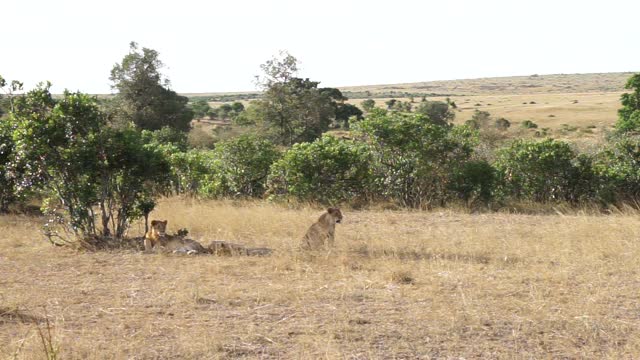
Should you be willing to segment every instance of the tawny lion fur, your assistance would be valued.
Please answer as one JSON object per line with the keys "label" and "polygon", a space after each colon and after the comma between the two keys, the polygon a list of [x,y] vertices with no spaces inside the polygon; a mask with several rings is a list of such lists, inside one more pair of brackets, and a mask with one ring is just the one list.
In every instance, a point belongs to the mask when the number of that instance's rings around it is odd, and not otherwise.
{"label": "tawny lion fur", "polygon": [[204,248],[201,244],[194,240],[186,239],[182,236],[170,236],[166,234],[166,228],[168,221],[151,220],[151,228],[145,235],[144,245],[145,247],[145,251],[149,252],[158,247],[161,251],[170,252],[191,254],[204,253],[211,253],[208,249]]}
{"label": "tawny lion fur", "polygon": [[302,241],[302,248],[308,250],[318,250],[327,247],[331,247],[334,245],[335,237],[335,224],[341,222],[343,218],[341,211],[337,208],[328,208],[326,212],[321,215],[317,222],[313,223],[307,231]]}

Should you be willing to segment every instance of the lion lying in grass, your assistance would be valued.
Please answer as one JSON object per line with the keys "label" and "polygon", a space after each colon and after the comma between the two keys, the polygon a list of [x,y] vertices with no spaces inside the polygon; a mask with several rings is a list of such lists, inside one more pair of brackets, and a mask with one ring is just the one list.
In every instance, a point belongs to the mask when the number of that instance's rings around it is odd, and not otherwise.
{"label": "lion lying in grass", "polygon": [[221,256],[236,256],[240,255],[253,256],[263,256],[270,255],[274,250],[265,248],[248,248],[243,245],[231,243],[226,241],[212,241],[208,247],[204,247],[198,242],[194,240],[185,238],[186,235],[167,235],[166,232],[167,221],[151,220],[151,228],[145,235],[144,244],[146,252],[150,252],[155,249],[165,252],[188,254],[211,254]]}
{"label": "lion lying in grass", "polygon": [[194,240],[185,238],[185,235],[167,235],[166,232],[167,220],[162,221],[156,220],[151,220],[151,228],[145,235],[144,246],[147,253],[157,248],[159,251],[168,252],[190,254],[199,254],[210,253],[210,251]]}

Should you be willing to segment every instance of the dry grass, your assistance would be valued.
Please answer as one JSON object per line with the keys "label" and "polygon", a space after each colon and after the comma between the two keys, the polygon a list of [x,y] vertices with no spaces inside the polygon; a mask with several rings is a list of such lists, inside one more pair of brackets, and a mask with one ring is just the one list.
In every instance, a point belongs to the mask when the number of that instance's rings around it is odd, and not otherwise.
{"label": "dry grass", "polygon": [[[617,111],[620,107],[620,96],[623,92],[610,92],[608,93],[560,93],[538,94],[483,95],[465,96],[453,96],[449,98],[458,105],[455,123],[462,124],[467,120],[471,119],[475,110],[487,111],[495,118],[504,117],[512,123],[511,132],[519,129],[522,122],[526,120],[530,120],[538,124],[539,128],[548,128],[552,130],[555,138],[573,138],[582,137],[591,138],[601,135],[604,130],[609,129],[614,125],[617,119]],[[375,99],[377,105],[384,108],[386,99]],[[567,125],[578,128],[573,131],[564,131]],[[444,97],[435,97],[428,100],[434,100],[445,101]],[[360,104],[363,100],[349,100],[355,104]],[[415,99],[414,106],[419,106],[420,99]],[[401,98],[402,102],[410,99]],[[533,129],[528,133],[534,133]]]}
{"label": "dry grass", "polygon": [[[89,253],[51,247],[39,238],[37,220],[13,216],[0,217],[0,354],[2,358],[32,359],[46,357],[40,333],[47,334],[45,318],[50,321],[51,345],[65,359],[108,358],[158,359],[179,358],[208,359],[225,358],[580,358],[640,358],[640,265],[640,246],[637,214],[630,212],[607,216],[571,215],[538,216],[505,214],[473,215],[451,212],[345,211],[345,221],[337,227],[337,248],[330,253],[307,255],[295,251],[299,238],[322,211],[310,208],[290,209],[259,203],[199,202],[172,199],[163,201],[152,217],[168,219],[170,231],[186,226],[194,239],[223,239],[255,246],[268,246],[276,249],[275,255],[266,258],[150,255],[126,251]],[[130,235],[140,235],[142,226],[136,223]]]}

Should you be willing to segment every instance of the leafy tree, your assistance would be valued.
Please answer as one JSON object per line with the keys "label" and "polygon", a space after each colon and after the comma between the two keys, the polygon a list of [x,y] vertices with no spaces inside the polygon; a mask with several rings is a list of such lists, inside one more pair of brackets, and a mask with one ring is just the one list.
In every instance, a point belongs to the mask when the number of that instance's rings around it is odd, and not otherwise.
{"label": "leafy tree", "polygon": [[631,93],[624,93],[621,97],[622,108],[618,110],[618,120],[615,127],[621,132],[637,131],[640,130],[640,73],[639,73],[632,76],[626,83],[625,88],[634,91]]}
{"label": "leafy tree", "polygon": [[145,48],[139,49],[136,43],[132,41],[128,55],[124,56],[122,62],[115,64],[111,72],[112,89],[119,90],[115,98],[114,116],[121,125],[132,122],[141,129],[158,130],[165,126],[172,127],[179,130],[186,131],[190,129],[190,123],[194,115],[192,110],[187,106],[188,98],[179,95],[169,89],[170,82],[159,73],[164,64],[159,59],[159,55],[157,51]]}
{"label": "leafy tree", "polygon": [[359,121],[363,119],[363,112],[356,106],[351,104],[345,103],[337,104],[335,111],[335,119],[337,123],[342,123],[345,129],[349,129],[350,124],[349,123],[351,119]]}
{"label": "leafy tree", "polygon": [[451,121],[453,121],[455,117],[455,113],[451,109],[449,104],[445,102],[439,101],[423,101],[416,109],[416,113],[424,115],[429,119],[429,121],[435,125],[442,126],[449,126]]}
{"label": "leafy tree", "polygon": [[315,201],[327,204],[333,204],[348,200],[353,202],[355,199],[367,197],[371,189],[369,185],[371,181],[371,155],[366,144],[340,139],[327,135],[310,143],[299,143],[292,146],[281,159],[272,165],[268,181],[268,193],[272,197],[293,197],[303,201]]}
{"label": "leafy tree", "polygon": [[4,113],[12,111],[13,107],[13,100],[14,92],[22,90],[22,83],[18,81],[14,80],[7,86],[6,80],[0,75],[0,89],[5,93],[6,97],[0,94],[0,214],[8,211],[9,205],[18,199],[19,195],[16,191],[16,181],[21,175],[22,169],[15,167],[11,167],[10,162],[15,145],[12,134],[13,128],[9,122],[1,120]]}
{"label": "leafy tree", "polygon": [[261,77],[257,77],[259,86],[264,90],[263,99],[254,102],[256,109],[254,122],[263,128],[265,133],[271,137],[276,143],[288,146],[301,141],[312,141],[328,130],[329,126],[335,115],[335,106],[330,94],[323,93],[316,82],[295,77],[297,70],[297,59],[286,52],[282,52],[279,58],[274,58],[260,66],[265,74]]}
{"label": "leafy tree", "polygon": [[367,99],[363,101],[362,101],[361,105],[364,111],[369,112],[375,108],[375,100],[371,99]]}
{"label": "leafy tree", "polygon": [[[146,148],[139,132],[135,130],[108,128],[106,115],[101,112],[97,99],[86,94],[65,92],[60,100],[54,100],[49,90],[50,84],[39,86],[22,97],[16,99],[14,109],[7,119],[14,142],[14,146],[9,163],[9,173],[18,173],[14,169],[21,169],[20,176],[15,178],[17,191],[28,191],[35,187],[41,189],[45,197],[43,207],[50,220],[47,224],[47,233],[50,237],[61,236],[57,229],[60,224],[63,230],[84,238],[101,235],[123,237],[131,220],[142,214],[142,209],[147,208],[154,186],[162,184],[163,175],[169,172],[161,157],[156,156],[155,150]],[[98,217],[103,221],[101,230],[96,222]]]}
{"label": "leafy tree", "polygon": [[233,102],[231,105],[231,107],[232,111],[236,114],[238,114],[245,110],[245,106],[240,102]]}

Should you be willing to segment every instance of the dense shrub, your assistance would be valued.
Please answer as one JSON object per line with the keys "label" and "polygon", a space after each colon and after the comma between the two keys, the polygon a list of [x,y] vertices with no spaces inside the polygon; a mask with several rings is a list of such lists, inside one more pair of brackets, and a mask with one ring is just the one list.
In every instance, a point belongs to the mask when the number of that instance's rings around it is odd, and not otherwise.
{"label": "dense shrub", "polygon": [[493,198],[496,179],[496,169],[490,164],[483,160],[475,160],[464,163],[453,175],[450,185],[450,190],[456,193],[467,205],[472,206],[476,204],[488,205]]}
{"label": "dense shrub", "polygon": [[219,142],[214,150],[200,150],[196,149],[182,152],[175,147],[165,147],[164,150],[172,163],[172,180],[174,190],[179,193],[208,198],[235,197],[260,197],[264,194],[266,181],[270,166],[279,158],[280,153],[270,141],[253,136],[246,135],[230,140]]}
{"label": "dense shrub", "polygon": [[454,175],[471,157],[477,134],[468,127],[450,127],[433,124],[429,118],[420,114],[390,113],[383,110],[374,110],[366,119],[357,124],[357,133],[370,145],[374,159],[374,180],[376,193],[387,199],[399,202],[405,206],[424,208],[437,204],[443,204],[455,194],[450,192],[450,186]]}
{"label": "dense shrub", "polygon": [[264,194],[270,167],[280,156],[280,152],[276,148],[274,144],[267,140],[251,135],[244,135],[231,140],[219,142],[214,150],[215,162],[215,168],[213,174],[214,182],[220,185],[214,195],[225,197],[260,197]]}
{"label": "dense shrub", "polygon": [[640,138],[636,137],[625,137],[627,136],[615,140],[602,151],[596,154],[593,164],[594,173],[597,177],[598,191],[599,200],[606,203],[637,202],[640,197]]}
{"label": "dense shrub", "polygon": [[496,166],[501,182],[501,191],[504,196],[543,202],[551,201],[570,200],[575,196],[572,189],[576,174],[573,162],[576,156],[568,144],[564,142],[548,139],[540,142],[520,140],[516,141],[510,146],[499,151]]}
{"label": "dense shrub", "polygon": [[326,135],[311,143],[302,143],[296,144],[288,150],[280,160],[273,164],[268,182],[268,192],[272,198],[285,197],[294,197],[300,200],[333,204],[345,201],[354,202],[367,196],[370,190],[371,176],[371,155],[368,148],[365,144],[349,140],[338,139],[332,136]]}

